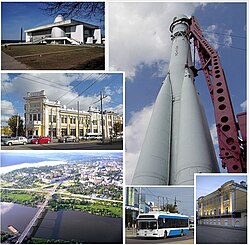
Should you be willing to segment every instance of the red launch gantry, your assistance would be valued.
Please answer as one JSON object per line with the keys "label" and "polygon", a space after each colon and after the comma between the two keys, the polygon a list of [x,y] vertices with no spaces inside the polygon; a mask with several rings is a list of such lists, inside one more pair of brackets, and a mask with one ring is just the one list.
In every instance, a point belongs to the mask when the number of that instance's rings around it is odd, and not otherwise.
{"label": "red launch gantry", "polygon": [[228,173],[241,173],[247,171],[246,160],[246,149],[247,145],[246,130],[246,111],[237,115],[237,123],[234,113],[229,91],[228,89],[226,80],[218,54],[212,46],[207,41],[204,37],[195,18],[191,16],[190,23],[190,38],[193,38],[195,47],[198,53],[210,94],[214,108],[220,154],[220,158],[222,159],[222,167],[227,169]]}

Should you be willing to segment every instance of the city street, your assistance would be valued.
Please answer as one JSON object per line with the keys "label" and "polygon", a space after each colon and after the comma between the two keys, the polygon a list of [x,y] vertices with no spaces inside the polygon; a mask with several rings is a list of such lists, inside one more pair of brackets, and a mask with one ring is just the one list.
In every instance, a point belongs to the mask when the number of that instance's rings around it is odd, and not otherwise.
{"label": "city street", "polygon": [[189,231],[189,234],[182,237],[178,236],[174,237],[168,237],[167,239],[159,238],[152,239],[138,238],[137,239],[135,230],[129,229],[131,230],[127,230],[126,228],[126,243],[129,244],[164,244],[168,243],[179,244],[193,244],[194,242],[194,235],[193,231]]}
{"label": "city street", "polygon": [[205,226],[198,225],[196,228],[196,243],[199,244],[247,244],[247,230],[228,228],[217,227],[207,226],[203,225]]}
{"label": "city street", "polygon": [[1,148],[3,150],[121,150],[123,149],[123,145],[122,141],[112,142],[113,143],[107,142],[106,141],[103,145],[101,141],[97,141],[99,142],[90,142],[70,143],[72,142],[64,143],[56,143],[58,142],[47,144],[32,144],[20,145],[6,146],[2,145]]}

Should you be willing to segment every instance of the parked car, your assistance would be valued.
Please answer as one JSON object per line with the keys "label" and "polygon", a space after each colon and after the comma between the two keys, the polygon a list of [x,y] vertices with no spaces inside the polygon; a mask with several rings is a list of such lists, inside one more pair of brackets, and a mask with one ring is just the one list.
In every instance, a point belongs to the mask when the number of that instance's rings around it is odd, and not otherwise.
{"label": "parked car", "polygon": [[102,134],[94,133],[88,133],[86,134],[84,139],[89,140],[101,140],[102,138]]}
{"label": "parked car", "polygon": [[36,139],[40,137],[37,135],[30,135],[29,137],[28,135],[27,142],[28,143],[32,143],[30,142],[34,139]]}
{"label": "parked car", "polygon": [[62,138],[58,139],[58,142],[64,143],[67,142],[76,142],[76,136],[71,135],[69,136],[63,136]]}
{"label": "parked car", "polygon": [[51,138],[49,137],[45,137],[41,136],[41,137],[33,139],[31,141],[32,144],[42,144],[49,143],[47,144],[51,143]]}
{"label": "parked car", "polygon": [[18,136],[17,137],[13,137],[9,139],[7,138],[8,139],[3,139],[4,146],[5,145],[10,145],[8,146],[22,144],[24,145],[27,143],[27,139],[26,137]]}
{"label": "parked car", "polygon": [[7,136],[3,135],[2,137],[1,135],[1,143],[2,143],[7,140],[13,138],[11,136]]}

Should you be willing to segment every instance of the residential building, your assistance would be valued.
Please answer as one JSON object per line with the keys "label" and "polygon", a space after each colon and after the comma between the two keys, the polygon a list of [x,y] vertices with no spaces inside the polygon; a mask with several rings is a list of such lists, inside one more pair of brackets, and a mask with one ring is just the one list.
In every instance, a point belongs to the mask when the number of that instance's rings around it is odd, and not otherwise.
{"label": "residential building", "polygon": [[221,186],[215,191],[205,196],[198,197],[198,213],[197,220],[198,224],[205,225],[215,225],[237,227],[247,227],[247,187],[246,182],[243,181],[238,184],[232,180],[225,183]]}
{"label": "residential building", "polygon": [[25,31],[26,35],[26,42],[34,43],[57,44],[71,44],[75,45],[86,44],[91,44],[95,43],[99,44],[102,42],[101,35],[101,30],[98,26],[83,22],[72,19],[64,20],[64,17],[62,15],[58,15],[55,19],[53,23],[45,25],[32,28]]}
{"label": "residential building", "polygon": [[[113,136],[114,132],[113,128],[115,123],[123,124],[123,116],[111,111],[103,111],[103,121],[102,118],[101,111],[96,108],[90,107],[88,111],[84,111],[79,109],[67,108],[65,105],[61,105],[60,101],[50,101],[46,95],[44,90],[36,92],[27,92],[27,96],[24,97],[25,103],[25,129],[26,135],[53,136],[53,138],[59,138],[66,135],[73,135],[77,137],[82,137],[89,133],[94,133],[102,135],[102,131],[105,138],[109,138]],[[102,129],[102,120],[103,122],[103,130]]]}

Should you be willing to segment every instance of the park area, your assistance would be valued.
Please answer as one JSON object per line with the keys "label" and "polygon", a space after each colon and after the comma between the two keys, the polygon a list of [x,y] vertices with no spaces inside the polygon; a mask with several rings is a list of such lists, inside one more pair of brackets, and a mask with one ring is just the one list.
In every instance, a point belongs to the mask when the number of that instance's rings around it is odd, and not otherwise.
{"label": "park area", "polygon": [[105,70],[105,50],[103,46],[90,46],[86,45],[82,46],[49,45],[17,45],[15,46],[2,46],[2,67],[3,70],[18,70],[27,69],[50,70],[54,70],[58,69],[63,70]]}

